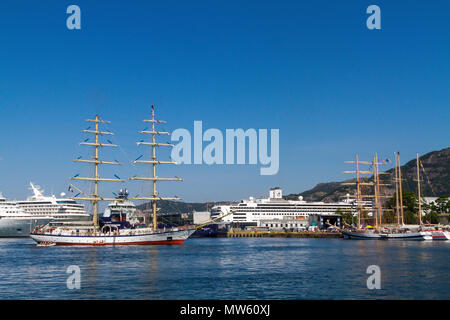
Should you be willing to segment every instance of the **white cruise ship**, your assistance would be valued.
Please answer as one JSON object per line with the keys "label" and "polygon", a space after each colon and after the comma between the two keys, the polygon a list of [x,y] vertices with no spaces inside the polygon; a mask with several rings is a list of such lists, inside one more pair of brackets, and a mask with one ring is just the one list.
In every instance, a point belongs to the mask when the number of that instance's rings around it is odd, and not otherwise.
{"label": "white cruise ship", "polygon": [[[234,210],[234,213],[224,218],[223,221],[235,223],[245,226],[257,226],[259,221],[265,220],[286,219],[286,218],[303,220],[308,218],[312,215],[317,215],[319,222],[323,222],[323,217],[336,217],[336,211],[339,210],[347,212],[356,212],[357,207],[356,200],[350,199],[348,194],[346,199],[340,202],[331,203],[319,202],[307,202],[300,196],[298,200],[285,200],[282,196],[282,189],[277,187],[270,190],[269,197],[257,199],[251,197],[247,200],[243,200],[239,203],[227,205],[214,206],[211,210],[211,218],[213,219]],[[364,203],[364,206],[370,206],[370,203]]]}
{"label": "white cruise ship", "polygon": [[74,199],[64,198],[65,194],[63,192],[60,199],[54,196],[44,196],[43,191],[37,186],[30,182],[31,190],[33,191],[33,195],[29,197],[24,201],[17,201],[18,207],[23,209],[25,212],[30,214],[34,217],[50,216],[52,219],[63,220],[80,220],[89,219],[90,215],[86,211],[83,204],[78,204]]}
{"label": "white cruise ship", "polygon": [[0,196],[0,237],[28,237],[31,230],[40,225],[44,225],[51,221],[73,221],[86,220],[90,219],[90,215],[85,210],[84,205],[76,203],[73,199],[64,198],[64,194],[61,195],[61,199],[54,196],[44,196],[43,191],[32,183],[29,183],[34,194],[23,201],[8,201],[2,196]]}
{"label": "white cruise ship", "polygon": [[29,236],[30,231],[36,226],[45,224],[49,222],[52,218],[45,216],[35,217],[17,206],[17,202],[13,201],[7,201],[0,192],[0,237],[25,237]]}

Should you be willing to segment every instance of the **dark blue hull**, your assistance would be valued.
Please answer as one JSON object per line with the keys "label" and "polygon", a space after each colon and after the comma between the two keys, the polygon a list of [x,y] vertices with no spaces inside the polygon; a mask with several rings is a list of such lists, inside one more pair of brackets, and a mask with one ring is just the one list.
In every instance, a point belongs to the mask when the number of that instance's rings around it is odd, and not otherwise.
{"label": "dark blue hull", "polygon": [[204,227],[195,231],[191,236],[191,238],[207,238],[222,237],[226,237],[228,232],[228,228],[226,226],[217,224],[212,224]]}

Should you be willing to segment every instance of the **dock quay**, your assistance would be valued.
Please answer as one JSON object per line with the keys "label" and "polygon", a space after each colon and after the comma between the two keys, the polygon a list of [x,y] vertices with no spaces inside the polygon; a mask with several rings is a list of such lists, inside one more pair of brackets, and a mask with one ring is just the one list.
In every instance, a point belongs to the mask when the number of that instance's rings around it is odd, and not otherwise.
{"label": "dock quay", "polygon": [[283,232],[251,231],[231,231],[227,233],[227,237],[231,238],[250,237],[262,237],[295,238],[342,238],[341,233],[337,232]]}

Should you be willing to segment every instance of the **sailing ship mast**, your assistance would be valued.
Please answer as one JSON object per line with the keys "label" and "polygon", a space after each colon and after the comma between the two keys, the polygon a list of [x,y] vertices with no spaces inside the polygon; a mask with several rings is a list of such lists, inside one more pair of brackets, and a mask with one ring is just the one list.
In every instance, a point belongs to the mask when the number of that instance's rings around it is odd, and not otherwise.
{"label": "sailing ship mast", "polygon": [[155,109],[152,104],[152,120],[143,120],[143,122],[150,122],[152,125],[152,130],[150,131],[143,130],[138,133],[151,135],[151,142],[137,142],[137,145],[151,146],[151,151],[150,160],[136,160],[131,163],[151,164],[153,168],[153,173],[152,177],[139,177],[133,176],[130,180],[152,181],[153,190],[149,197],[137,197],[131,199],[136,200],[146,200],[152,202],[153,222],[153,230],[157,231],[157,201],[166,200],[182,200],[178,197],[159,197],[156,187],[157,181],[182,181],[182,179],[177,177],[173,178],[159,178],[156,174],[156,166],[162,164],[178,164],[173,161],[158,161],[156,157],[156,147],[173,147],[173,144],[159,143],[155,140],[157,135],[170,135],[170,132],[156,131],[156,124],[168,123],[165,121],[159,120],[155,118]]}
{"label": "sailing ship mast", "polygon": [[95,136],[95,142],[91,143],[86,141],[79,143],[80,145],[93,146],[95,151],[92,159],[90,160],[75,159],[74,162],[89,163],[94,163],[94,177],[78,177],[76,176],[69,179],[73,180],[92,181],[94,182],[94,192],[91,196],[86,194],[79,189],[72,185],[70,185],[85,195],[83,197],[77,197],[71,199],[85,200],[93,202],[93,219],[94,229],[98,230],[98,201],[113,201],[113,198],[106,198],[99,196],[98,187],[99,182],[122,182],[125,180],[117,179],[101,178],[99,175],[99,165],[120,165],[122,164],[116,161],[113,162],[100,160],[99,153],[100,148],[107,147],[118,147],[117,145],[110,143],[102,143],[100,140],[100,136],[107,135],[115,135],[111,132],[107,131],[100,131],[99,124],[102,123],[106,124],[112,122],[100,119],[99,115],[96,115],[95,119],[87,119],[86,122],[95,122],[95,130],[91,130],[87,129],[82,131],[82,132],[96,135]]}
{"label": "sailing ship mast", "polygon": [[418,213],[419,225],[422,225],[422,219],[421,214],[422,216],[421,203],[421,190],[420,179],[419,160],[419,155],[417,152],[416,157],[417,176],[418,200]]}
{"label": "sailing ship mast", "polygon": [[382,214],[380,189],[379,168],[378,157],[376,153],[373,163],[374,165],[374,184],[375,182],[374,191],[375,196],[376,216],[376,229],[380,229],[380,228],[382,224]]}
{"label": "sailing ship mast", "polygon": [[373,185],[370,183],[361,182],[360,174],[370,174],[374,172],[370,171],[361,171],[359,167],[360,164],[370,165],[373,162],[364,161],[360,161],[358,155],[356,155],[355,161],[345,161],[345,163],[352,163],[356,164],[356,171],[345,171],[342,173],[355,173],[356,175],[356,183],[344,183],[341,185],[356,185],[356,197],[358,212],[358,223],[357,228],[361,228],[361,220],[362,214],[364,210],[362,206],[362,198],[364,197],[361,192],[361,185]]}
{"label": "sailing ship mast", "polygon": [[385,194],[381,196],[380,187],[385,186],[391,186],[391,184],[382,183],[380,179],[380,175],[385,174],[389,174],[386,172],[381,172],[379,171],[379,167],[380,165],[384,165],[387,163],[384,161],[379,162],[378,157],[376,153],[373,163],[374,169],[374,181],[375,195],[375,199],[377,210],[378,215],[377,216],[377,229],[381,228],[383,224],[382,218],[383,214],[383,210],[386,211],[393,211],[390,209],[382,208],[382,203],[381,198],[391,198]]}
{"label": "sailing ship mast", "polygon": [[396,210],[397,222],[397,226],[400,226],[400,217],[399,198],[399,180],[398,176],[397,159],[397,154],[395,151],[394,156],[395,161],[394,168],[394,172],[395,178],[394,176],[395,192]]}
{"label": "sailing ship mast", "polygon": [[402,174],[400,162],[400,155],[397,151],[397,165],[399,189],[399,197],[400,207],[401,221],[401,225],[404,225],[404,210],[403,201],[402,182]]}
{"label": "sailing ship mast", "polygon": [[357,154],[356,157],[356,185],[357,193],[356,197],[358,209],[358,223],[357,227],[360,228],[361,226],[361,197],[359,172],[359,159]]}
{"label": "sailing ship mast", "polygon": [[[380,195],[380,186],[387,185],[380,182],[379,175],[381,174],[379,171],[379,165],[384,165],[384,162],[378,162],[378,156],[376,155],[373,161],[360,161],[358,155],[356,155],[356,161],[345,161],[345,163],[352,163],[356,164],[356,171],[345,171],[342,173],[349,173],[356,174],[356,183],[342,183],[342,185],[356,185],[356,199],[358,206],[358,228],[361,228],[361,217],[363,212],[368,210],[363,208],[362,203],[363,198],[374,198],[375,202],[375,218],[374,216],[376,228],[377,230],[381,226],[382,214],[381,202],[380,198],[385,197],[385,196]],[[374,187],[374,195],[363,195],[361,191],[361,186],[365,186],[365,185]],[[373,182],[365,182],[361,180],[360,174],[373,174]],[[373,171],[369,170],[365,171],[361,171],[359,167],[360,164],[369,165],[373,166]]]}
{"label": "sailing ship mast", "polygon": [[400,160],[400,155],[397,151],[395,154],[395,162],[394,166],[395,178],[394,180],[395,184],[396,202],[397,222],[398,226],[402,225],[403,227],[404,223],[404,212],[402,188],[402,178]]}

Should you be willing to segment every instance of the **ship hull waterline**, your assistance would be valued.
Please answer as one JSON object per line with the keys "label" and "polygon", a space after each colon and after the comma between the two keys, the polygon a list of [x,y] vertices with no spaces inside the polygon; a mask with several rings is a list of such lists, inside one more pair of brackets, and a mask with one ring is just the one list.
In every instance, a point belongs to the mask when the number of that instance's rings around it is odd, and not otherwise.
{"label": "ship hull waterline", "polygon": [[359,240],[392,240],[415,241],[423,241],[432,239],[431,234],[424,232],[413,232],[409,233],[391,234],[368,233],[354,232],[345,231],[341,230],[341,234],[343,235],[344,239]]}
{"label": "ship hull waterline", "polygon": [[29,238],[31,230],[33,230],[36,226],[46,224],[53,219],[37,219],[25,218],[27,219],[13,218],[15,219],[2,218],[0,221],[0,238]]}
{"label": "ship hull waterline", "polygon": [[450,240],[450,232],[446,231],[434,231],[436,232],[432,232],[432,236],[433,240],[444,241]]}
{"label": "ship hull waterline", "polygon": [[110,235],[88,236],[57,235],[47,234],[38,234],[34,233],[29,236],[38,244],[45,243],[53,243],[57,245],[72,246],[104,246],[127,245],[178,245],[183,243],[196,230],[182,230],[180,231],[171,231],[167,232],[146,234],[130,235]]}

